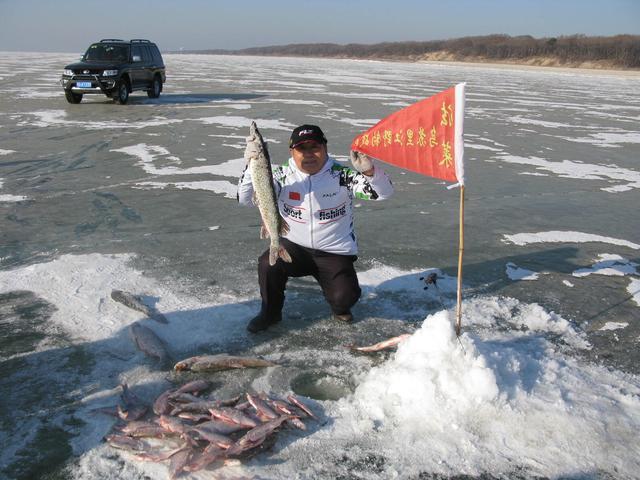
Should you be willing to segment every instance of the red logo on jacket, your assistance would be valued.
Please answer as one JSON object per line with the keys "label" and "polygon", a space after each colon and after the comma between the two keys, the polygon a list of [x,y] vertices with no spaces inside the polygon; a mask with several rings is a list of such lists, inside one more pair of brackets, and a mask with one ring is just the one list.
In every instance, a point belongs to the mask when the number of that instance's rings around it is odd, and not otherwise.
{"label": "red logo on jacket", "polygon": [[301,196],[299,192],[290,191],[289,194],[289,199],[292,200],[300,200],[301,198]]}

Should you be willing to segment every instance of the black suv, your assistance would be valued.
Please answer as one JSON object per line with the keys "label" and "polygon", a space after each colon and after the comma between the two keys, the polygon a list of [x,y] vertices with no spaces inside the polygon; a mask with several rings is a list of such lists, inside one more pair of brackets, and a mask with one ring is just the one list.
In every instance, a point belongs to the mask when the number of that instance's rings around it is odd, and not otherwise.
{"label": "black suv", "polygon": [[80,62],[67,65],[64,70],[61,81],[67,101],[74,104],[80,103],[84,94],[103,94],[114,99],[117,104],[126,104],[130,93],[137,90],[145,90],[150,98],[155,98],[159,97],[166,79],[164,63],[158,47],[148,40],[138,39],[127,41],[116,39],[104,39],[99,42],[90,45]]}

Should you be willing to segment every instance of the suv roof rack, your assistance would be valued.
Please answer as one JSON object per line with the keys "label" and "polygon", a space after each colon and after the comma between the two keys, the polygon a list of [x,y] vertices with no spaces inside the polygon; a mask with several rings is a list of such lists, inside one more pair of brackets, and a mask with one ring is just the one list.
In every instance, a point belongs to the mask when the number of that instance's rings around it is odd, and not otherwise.
{"label": "suv roof rack", "polygon": [[125,40],[119,39],[114,39],[108,38],[106,39],[101,39],[100,42],[110,42],[115,41],[122,42]]}
{"label": "suv roof rack", "polygon": [[131,39],[130,42],[133,43],[152,43],[148,40],[144,39]]}

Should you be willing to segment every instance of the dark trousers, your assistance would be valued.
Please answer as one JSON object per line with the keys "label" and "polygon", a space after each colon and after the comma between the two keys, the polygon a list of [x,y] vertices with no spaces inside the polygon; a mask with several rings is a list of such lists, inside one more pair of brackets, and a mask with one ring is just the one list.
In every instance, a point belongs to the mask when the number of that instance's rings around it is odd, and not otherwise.
{"label": "dark trousers", "polygon": [[262,313],[271,319],[281,312],[284,304],[286,284],[290,277],[301,277],[311,275],[316,279],[321,287],[326,300],[335,314],[342,315],[350,312],[351,307],[358,301],[361,291],[353,264],[357,257],[350,255],[341,255],[329,253],[300,246],[282,237],[281,242],[292,258],[292,263],[287,263],[279,259],[274,266],[269,266],[269,250],[265,251],[259,258],[258,272],[260,289],[262,300]]}

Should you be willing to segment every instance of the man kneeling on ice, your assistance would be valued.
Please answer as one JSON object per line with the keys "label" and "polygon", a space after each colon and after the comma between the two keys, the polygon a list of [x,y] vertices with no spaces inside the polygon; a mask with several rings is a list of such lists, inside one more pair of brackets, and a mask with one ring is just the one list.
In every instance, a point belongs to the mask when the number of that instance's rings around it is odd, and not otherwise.
{"label": "man kneeling on ice", "polygon": [[[262,302],[261,311],[247,326],[248,331],[254,333],[264,330],[281,320],[286,284],[289,278],[311,275],[317,280],[332,311],[332,318],[344,322],[352,322],[351,307],[358,301],[361,291],[353,264],[357,257],[357,244],[353,226],[353,199],[380,200],[388,198],[394,191],[388,175],[366,155],[352,151],[350,155],[354,170],[339,163],[327,154],[327,140],[319,126],[303,125],[293,129],[289,143],[291,159],[285,164],[272,170],[273,182],[279,212],[288,225],[288,232],[282,235],[281,244],[291,258],[291,262],[284,261],[282,256],[270,265],[268,250],[259,257],[258,275]],[[253,205],[254,187],[250,167],[245,169],[239,181],[238,200],[241,205]],[[248,137],[244,156],[248,167],[251,161],[257,161],[263,150],[258,138]]]}

